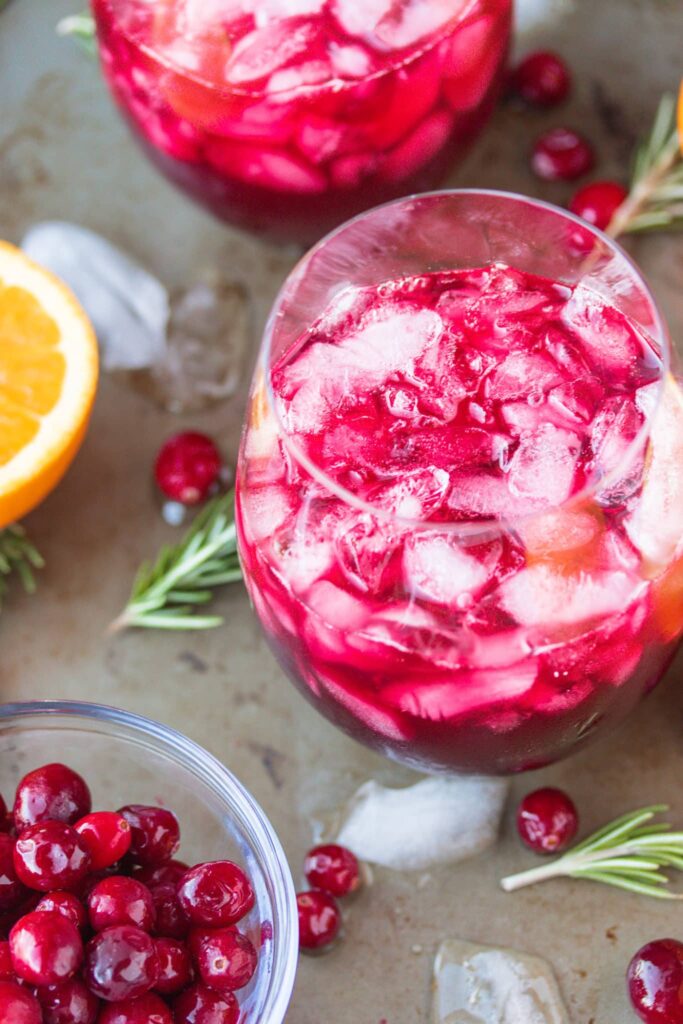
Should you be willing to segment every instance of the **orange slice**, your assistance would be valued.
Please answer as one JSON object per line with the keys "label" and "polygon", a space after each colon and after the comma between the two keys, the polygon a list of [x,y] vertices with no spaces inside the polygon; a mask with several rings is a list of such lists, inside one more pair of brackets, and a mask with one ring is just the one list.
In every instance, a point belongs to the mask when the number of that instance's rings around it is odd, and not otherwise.
{"label": "orange slice", "polygon": [[98,374],[97,342],[88,318],[66,286],[11,245],[0,241],[0,529],[17,520],[41,502],[60,480],[75,456],[84,436],[95,394]]}

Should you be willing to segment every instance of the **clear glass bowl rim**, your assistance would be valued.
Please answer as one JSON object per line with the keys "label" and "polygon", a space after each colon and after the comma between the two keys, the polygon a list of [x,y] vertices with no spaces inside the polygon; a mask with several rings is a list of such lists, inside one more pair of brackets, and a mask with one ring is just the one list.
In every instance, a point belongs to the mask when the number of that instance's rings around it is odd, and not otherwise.
{"label": "clear glass bowl rim", "polygon": [[61,718],[75,722],[83,719],[125,729],[151,739],[178,763],[214,792],[224,803],[236,805],[241,815],[250,825],[250,841],[256,848],[273,887],[273,916],[276,923],[275,940],[281,948],[281,954],[274,958],[274,969],[268,983],[268,994],[260,1020],[261,1024],[282,1024],[291,999],[298,962],[298,919],[294,886],[283,848],[265,813],[240,781],[211,753],[181,732],[154,720],[120,708],[89,702],[65,700],[42,700],[0,704],[0,731],[9,724],[20,724],[23,720],[43,717],[47,719]]}
{"label": "clear glass bowl rim", "polygon": [[644,276],[635,262],[617,241],[573,213],[552,203],[511,191],[492,189],[462,188],[436,190],[404,196],[364,211],[335,228],[304,254],[287,276],[276,298],[265,327],[257,369],[262,372],[269,406],[273,411],[280,435],[293,459],[319,484],[346,504],[380,521],[397,524],[404,529],[435,531],[465,537],[486,536],[515,529],[515,524],[535,520],[548,513],[578,507],[619,477],[624,466],[617,466],[610,474],[592,483],[560,505],[518,516],[513,519],[498,518],[472,521],[428,521],[397,516],[363,500],[337,483],[307,457],[290,435],[280,413],[270,374],[270,359],[273,340],[280,312],[287,301],[290,285],[305,275],[307,265],[339,236],[353,226],[383,210],[425,201],[464,197],[481,198],[489,197],[522,204],[560,217],[592,235],[625,262],[635,282],[648,298],[654,322],[653,340],[661,347],[662,369],[657,402],[626,451],[623,461],[627,468],[635,454],[649,436],[652,422],[658,411],[671,367],[671,343],[666,321]]}

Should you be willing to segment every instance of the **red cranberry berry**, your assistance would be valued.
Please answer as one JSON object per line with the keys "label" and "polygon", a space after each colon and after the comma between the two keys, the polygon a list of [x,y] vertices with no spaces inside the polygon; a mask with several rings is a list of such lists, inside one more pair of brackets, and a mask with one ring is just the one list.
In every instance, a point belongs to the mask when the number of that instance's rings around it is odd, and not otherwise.
{"label": "red cranberry berry", "polygon": [[26,827],[17,840],[14,849],[14,866],[18,877],[29,888],[44,892],[62,889],[74,889],[83,881],[89,869],[90,856],[84,841],[70,825],[59,821],[50,820]]}
{"label": "red cranberry berry", "polygon": [[81,929],[86,925],[88,920],[85,907],[77,897],[71,893],[58,891],[46,894],[40,898],[34,909],[39,912],[55,911],[61,913],[74,923],[77,928]]}
{"label": "red cranberry berry", "polygon": [[633,957],[628,968],[627,979],[630,998],[635,1011],[645,1024],[681,1024],[683,1020],[683,944],[673,939],[661,939],[646,944]]}
{"label": "red cranberry berry", "polygon": [[578,133],[570,129],[556,127],[540,136],[533,147],[531,161],[532,170],[539,178],[550,181],[569,181],[574,180],[589,172],[593,168],[595,160],[593,149],[590,143]]}
{"label": "red cranberry berry", "polygon": [[180,832],[177,820],[171,812],[161,807],[139,805],[130,805],[120,809],[119,813],[127,820],[131,828],[130,856],[136,863],[149,866],[154,866],[170,860],[177,851],[180,844]]}
{"label": "red cranberry berry", "polygon": [[108,868],[121,859],[128,851],[131,845],[132,837],[130,824],[123,816],[114,812],[102,811],[87,815],[75,824],[74,828],[82,837],[91,855],[91,870],[96,871]]}
{"label": "red cranberry berry", "polygon": [[82,777],[63,764],[53,763],[38,768],[24,776],[17,788],[13,811],[15,826],[19,834],[27,826],[46,821],[60,821],[71,825],[91,811],[91,797],[89,789]]}
{"label": "red cranberry berry", "polygon": [[179,995],[174,1002],[173,1006],[174,1020],[175,1024],[236,1024],[239,1017],[239,1006],[234,995],[228,992],[220,994],[201,984],[195,984]]}
{"label": "red cranberry berry", "polygon": [[152,993],[149,993],[137,998],[111,1003],[104,1007],[98,1019],[97,1024],[173,1024],[173,1017],[170,1009],[160,997]]}
{"label": "red cranberry berry", "polygon": [[79,931],[72,921],[57,911],[30,912],[13,927],[9,937],[12,965],[17,976],[30,984],[42,987],[57,985],[71,978],[80,967],[83,957],[83,945]]}
{"label": "red cranberry berry", "polygon": [[154,887],[151,891],[152,899],[154,904],[156,921],[154,931],[159,936],[180,939],[185,937],[189,928],[189,921],[180,904],[175,885],[168,883]]}
{"label": "red cranberry berry", "polygon": [[557,54],[546,51],[539,51],[530,54],[522,60],[512,74],[512,87],[517,94],[528,103],[532,105],[547,108],[557,105],[564,101],[568,95],[571,87],[571,76],[567,65]]}
{"label": "red cranberry berry", "polygon": [[12,964],[10,949],[10,943],[4,940],[0,942],[0,980],[11,980],[15,978],[15,973]]}
{"label": "red cranberry berry", "polygon": [[558,853],[565,849],[575,836],[578,826],[578,813],[572,800],[562,790],[546,787],[532,792],[526,795],[520,803],[517,814],[517,827],[520,837],[527,846],[538,853]]}
{"label": "red cranberry berry", "polygon": [[304,874],[311,887],[322,890],[336,897],[343,897],[357,890],[360,885],[360,872],[357,858],[351,851],[337,844],[325,844],[312,848],[306,856],[304,867]]}
{"label": "red cranberry berry", "polygon": [[254,904],[254,894],[250,881],[240,867],[228,860],[199,864],[187,871],[181,880],[177,891],[180,904],[191,923],[211,927],[218,927],[236,923],[250,911]]}
{"label": "red cranberry berry", "polygon": [[100,1006],[100,1001],[94,994],[90,992],[82,980],[76,977],[69,980],[60,985],[38,990],[38,998],[42,1008],[44,1024],[94,1024],[97,1019]]}
{"label": "red cranberry berry", "polygon": [[147,933],[138,928],[126,924],[105,929],[94,937],[86,946],[84,976],[86,983],[93,992],[101,998],[111,1002],[137,998],[151,989],[155,985],[159,966],[154,943]]}
{"label": "red cranberry berry", "polygon": [[8,981],[0,981],[0,1021],[15,1024],[43,1024],[43,1017],[39,1002],[27,989],[14,982]]}
{"label": "red cranberry berry", "polygon": [[320,949],[331,944],[338,935],[341,925],[341,915],[335,899],[326,892],[318,891],[308,891],[297,894],[297,901],[299,928],[299,947],[306,950],[313,950]]}
{"label": "red cranberry berry", "polygon": [[583,187],[576,192],[569,205],[569,209],[578,216],[582,217],[585,221],[601,230],[605,230],[609,225],[616,211],[628,196],[628,191],[618,183],[610,181],[602,181],[592,183]]}
{"label": "red cranberry berry", "polygon": [[169,938],[163,937],[156,940],[156,948],[159,965],[159,971],[154,990],[165,996],[175,995],[190,985],[193,979],[193,971],[191,959],[188,949],[182,942]]}
{"label": "red cranberry berry", "polygon": [[155,920],[155,911],[152,895],[148,888],[136,880],[125,876],[115,875],[99,881],[92,890],[88,898],[88,910],[90,923],[94,931],[98,932],[116,925],[131,924],[147,932],[151,931]]}
{"label": "red cranberry berry", "polygon": [[210,988],[221,993],[240,989],[247,985],[255,973],[257,965],[257,953],[251,941],[234,927],[227,929],[218,929],[208,933],[200,940],[196,956],[196,961],[202,981]]}
{"label": "red cranberry berry", "polygon": [[162,864],[154,865],[134,865],[131,874],[135,878],[152,889],[160,885],[170,884],[175,888],[184,874],[189,869],[189,865],[178,860],[172,859]]}
{"label": "red cranberry berry", "polygon": [[12,910],[20,905],[28,897],[28,891],[19,879],[14,864],[14,853],[15,841],[8,835],[3,832],[0,836],[0,912]]}
{"label": "red cranberry berry", "polygon": [[215,444],[209,437],[197,432],[185,432],[174,436],[165,443],[158,454],[155,466],[155,477],[158,487],[165,496],[186,505],[196,505],[207,499],[218,482],[221,469],[221,456]]}

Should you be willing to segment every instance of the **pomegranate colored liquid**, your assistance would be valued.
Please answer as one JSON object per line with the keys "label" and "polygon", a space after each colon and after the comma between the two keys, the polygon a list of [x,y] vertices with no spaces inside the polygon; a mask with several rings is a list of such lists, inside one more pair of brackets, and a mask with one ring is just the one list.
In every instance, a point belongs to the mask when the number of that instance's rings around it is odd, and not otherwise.
{"label": "pomegranate colored liquid", "polygon": [[261,382],[256,386],[242,448],[237,507],[241,554],[250,595],[275,654],[294,681],[323,713],[359,739],[416,766],[503,772],[536,766],[570,752],[604,723],[620,719],[660,677],[683,626],[683,572],[680,509],[671,498],[680,492],[683,404],[671,377],[663,384],[661,362],[645,337],[627,317],[584,286],[570,287],[499,264],[466,271],[442,271],[341,291],[310,329],[273,364],[270,381],[279,424]]}
{"label": "pomegranate colored liquid", "polygon": [[140,0],[93,0],[104,73],[119,105],[155,163],[173,181],[225,220],[287,240],[312,241],[351,215],[383,201],[436,185],[487,120],[497,95],[510,36],[511,0],[250,0],[173,0],[157,5]]}

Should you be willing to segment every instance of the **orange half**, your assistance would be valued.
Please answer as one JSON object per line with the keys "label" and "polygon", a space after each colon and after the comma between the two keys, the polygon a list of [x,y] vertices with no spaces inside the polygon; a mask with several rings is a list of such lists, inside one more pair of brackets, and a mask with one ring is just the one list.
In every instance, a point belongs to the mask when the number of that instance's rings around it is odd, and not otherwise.
{"label": "orange half", "polygon": [[73,295],[62,282],[30,260],[19,249],[0,241],[0,529],[18,520],[41,502],[60,480],[72,461],[83,439],[95,396],[98,374],[97,342],[90,322]]}

